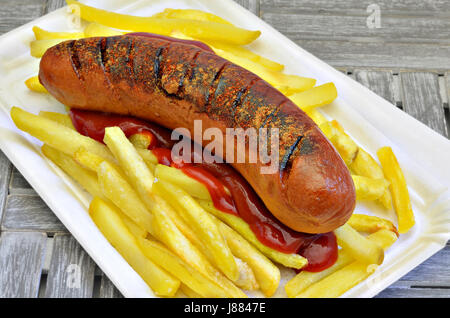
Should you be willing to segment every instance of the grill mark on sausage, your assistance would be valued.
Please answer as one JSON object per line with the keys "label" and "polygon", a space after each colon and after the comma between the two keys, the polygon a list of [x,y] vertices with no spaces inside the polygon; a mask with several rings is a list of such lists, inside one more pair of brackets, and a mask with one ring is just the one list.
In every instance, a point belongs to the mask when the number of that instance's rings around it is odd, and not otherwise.
{"label": "grill mark on sausage", "polygon": [[282,176],[288,166],[290,159],[297,147],[300,142],[303,138],[305,136],[301,135],[296,140],[289,148],[283,157],[280,163],[280,178],[282,178]]}
{"label": "grill mark on sausage", "polygon": [[211,92],[214,92],[214,95],[217,89],[219,81],[226,67],[227,67],[231,64],[230,62],[226,62],[226,63],[222,65],[218,72],[216,73],[214,78],[208,90],[207,91],[205,107],[207,110],[210,103]]}
{"label": "grill mark on sausage", "polygon": [[162,88],[161,79],[162,74],[161,71],[161,63],[163,63],[163,52],[170,44],[171,43],[167,43],[157,49],[156,52],[154,62],[154,74],[155,78],[154,79],[155,83],[155,87],[159,89],[161,91],[165,93],[166,93],[164,89]]}
{"label": "grill mark on sausage", "polygon": [[107,74],[106,67],[107,60],[106,51],[107,42],[108,38],[104,37],[99,40],[97,46],[99,58],[98,59],[98,63],[104,74],[105,75],[105,79],[107,83],[112,88],[112,84]]}
{"label": "grill mark on sausage", "polygon": [[284,100],[286,101],[283,101],[270,112],[263,121],[258,129],[263,128],[273,119],[281,108],[288,100]]}
{"label": "grill mark on sausage", "polygon": [[233,101],[232,106],[233,110],[232,111],[232,117],[233,115],[232,122],[232,126],[235,127],[240,124],[236,122],[236,114],[237,110],[241,107],[246,94],[250,91],[251,87],[256,83],[262,79],[259,78],[253,78],[248,85],[238,92],[238,93],[235,100]]}
{"label": "grill mark on sausage", "polygon": [[133,52],[134,48],[135,40],[134,38],[131,38],[127,48],[126,59],[126,63],[130,78],[130,82],[133,83],[135,82],[135,78],[133,76],[134,55]]}
{"label": "grill mark on sausage", "polygon": [[181,99],[184,94],[184,82],[187,76],[190,79],[192,79],[193,75],[193,70],[195,66],[195,62],[202,50],[198,50],[195,54],[191,61],[189,66],[186,70],[186,72],[180,78],[178,88],[176,95],[180,97]]}
{"label": "grill mark on sausage", "polygon": [[69,56],[71,63],[73,69],[77,77],[80,81],[83,81],[83,77],[80,73],[80,69],[81,65],[76,49],[74,49],[74,46],[76,41],[74,40],[70,42],[69,42],[67,47],[68,49]]}

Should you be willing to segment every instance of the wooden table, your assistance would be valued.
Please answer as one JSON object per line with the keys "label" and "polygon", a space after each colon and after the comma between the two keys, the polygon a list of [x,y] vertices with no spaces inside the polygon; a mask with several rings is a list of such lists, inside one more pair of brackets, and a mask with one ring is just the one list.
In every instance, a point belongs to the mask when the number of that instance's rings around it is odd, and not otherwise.
{"label": "wooden table", "polygon": [[[352,77],[406,112],[445,136],[449,137],[450,59],[450,1],[446,0],[379,0],[375,2],[380,8],[381,24],[379,29],[369,17],[373,1],[349,0],[236,0],[307,50]],[[10,162],[0,153],[0,297],[120,297],[121,295]],[[377,296],[379,297],[450,297],[450,245],[444,249]],[[0,34],[7,32],[23,24],[64,5],[63,0],[1,0],[0,23]]]}

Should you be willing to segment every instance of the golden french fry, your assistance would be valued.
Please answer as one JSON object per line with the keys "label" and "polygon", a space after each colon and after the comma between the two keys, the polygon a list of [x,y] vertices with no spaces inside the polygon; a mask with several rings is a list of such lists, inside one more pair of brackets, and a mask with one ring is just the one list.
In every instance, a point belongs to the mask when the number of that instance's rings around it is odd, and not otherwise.
{"label": "golden french fry", "polygon": [[219,297],[223,298],[228,295],[218,286],[202,275],[188,264],[184,262],[177,256],[161,244],[153,240],[142,238],[144,237],[137,237],[138,244],[143,252],[149,259],[163,268],[175,277],[177,278],[184,284],[197,293],[204,297],[212,297],[216,298]]}
{"label": "golden french fry", "polygon": [[180,290],[184,293],[187,298],[203,298],[202,296],[191,289],[184,284],[181,284],[180,286]]}
{"label": "golden french fry", "polygon": [[216,265],[227,277],[233,281],[237,280],[239,276],[238,270],[232,254],[226,242],[220,233],[215,223],[207,212],[190,196],[180,188],[159,179],[153,186],[155,192],[176,208],[182,217],[199,236],[205,246],[212,254]]}
{"label": "golden french fry", "polygon": [[48,145],[44,144],[41,149],[44,155],[59,167],[66,173],[76,181],[88,192],[94,197],[105,198],[99,186],[96,174],[84,168],[79,165],[69,156],[53,148]]}
{"label": "golden french fry", "polygon": [[241,56],[236,55],[231,52],[215,48],[216,54],[254,73],[272,85],[276,87],[287,87],[290,91],[295,92],[301,92],[309,89],[315,86],[316,80],[311,78],[302,77],[295,75],[288,75],[280,72],[276,72],[266,68],[260,64],[249,59]]}
{"label": "golden french fry", "polygon": [[52,120],[67,127],[71,129],[75,129],[71,120],[69,116],[68,115],[54,112],[40,111],[39,114],[39,116]]}
{"label": "golden french fry", "polygon": [[32,29],[35,36],[36,40],[42,40],[63,39],[77,39],[82,38],[85,36],[83,32],[55,32],[47,31],[35,25]]}
{"label": "golden french fry", "polygon": [[239,234],[223,222],[216,219],[220,231],[226,240],[228,245],[235,256],[245,261],[252,270],[262,292],[268,297],[272,296],[275,292],[280,282],[280,270],[267,258],[252,245]]}
{"label": "golden french fry", "polygon": [[148,149],[136,148],[136,150],[138,153],[142,158],[147,165],[150,164],[155,165],[155,167],[158,163],[158,160],[156,156],[149,150]]}
{"label": "golden french fry", "polygon": [[347,165],[351,164],[355,158],[359,150],[358,145],[346,134],[339,129],[339,125],[335,120],[322,123],[319,127],[325,135],[332,143],[334,145],[344,161]]}
{"label": "golden french fry", "polygon": [[231,23],[224,19],[214,14],[207,12],[199,10],[193,9],[177,9],[167,8],[163,11],[155,14],[151,17],[157,18],[178,19],[196,20],[201,21],[206,21],[220,23],[228,25],[232,25]]}
{"label": "golden french fry", "polygon": [[12,107],[11,112],[11,117],[17,127],[43,142],[64,153],[72,157],[78,149],[83,148],[107,160],[114,162],[114,158],[108,149],[102,144],[88,137],[83,136],[74,130],[64,126],[52,120],[39,116],[30,113],[17,107]]}
{"label": "golden french fry", "polygon": [[284,65],[283,65],[259,55],[255,53],[250,50],[243,47],[234,45],[230,45],[225,43],[214,41],[205,42],[215,51],[216,51],[219,56],[221,51],[229,52],[230,54],[247,59],[259,64],[264,67],[272,71],[276,72],[280,72],[284,70]]}
{"label": "golden french fry", "polygon": [[327,83],[322,85],[314,87],[305,91],[288,96],[293,102],[303,110],[315,108],[325,105],[330,104],[333,100],[337,98],[337,91],[335,85],[332,83]]}
{"label": "golden french fry", "polygon": [[[312,272],[302,271],[289,281],[286,283],[285,288],[288,297],[295,297],[310,286],[351,263],[355,261],[350,253],[345,249],[340,249],[338,252],[338,258],[335,264],[328,268],[320,272]],[[390,234],[385,232],[387,230],[383,229],[378,232],[376,232],[368,236],[367,239],[385,248],[389,247],[396,239]]]}
{"label": "golden french fry", "polygon": [[105,136],[104,141],[115,156],[128,177],[131,184],[137,191],[142,201],[154,217],[154,222],[155,232],[153,236],[166,245],[170,250],[176,254],[184,261],[216,283],[224,289],[230,297],[246,297],[246,295],[230,281],[219,272],[215,270],[205,257],[198,250],[182,233],[171,217],[171,213],[176,215],[164,200],[152,192],[153,176],[143,160],[139,155],[134,147],[126,137],[120,128],[116,127],[110,127],[105,129]]}
{"label": "golden french fry", "polygon": [[134,134],[129,137],[130,142],[137,148],[144,149],[148,149],[152,141],[152,139],[151,135],[147,134],[137,133],[138,134]]}
{"label": "golden french fry", "polygon": [[77,163],[88,169],[92,171],[97,172],[98,169],[101,163],[102,163],[106,160],[105,159],[101,157],[90,152],[84,148],[80,148],[74,153],[73,158]]}
{"label": "golden french fry", "polygon": [[164,165],[158,164],[155,170],[155,175],[158,180],[162,180],[172,184],[182,189],[188,193],[192,196],[196,198],[207,200],[212,200],[208,190],[205,185],[183,173],[180,169],[169,167]]}
{"label": "golden french fry", "polygon": [[103,161],[98,167],[97,171],[98,179],[103,195],[113,203],[140,227],[150,233],[155,233],[154,227],[154,220],[153,216],[146,208],[135,191],[118,171],[112,165],[105,161]]}
{"label": "golden french fry", "polygon": [[296,269],[300,269],[307,265],[307,260],[298,254],[289,254],[283,253],[268,247],[259,241],[247,223],[239,217],[235,216],[231,214],[222,212],[216,209],[211,201],[201,200],[197,200],[204,209],[227,224],[252,244],[268,258],[287,267]]}
{"label": "golden french fry", "polygon": [[39,80],[38,76],[28,78],[25,82],[26,87],[32,91],[40,93],[48,93],[47,89],[39,82]]}
{"label": "golden french fry", "polygon": [[354,258],[354,259],[364,263],[371,264],[376,264],[378,265],[382,263],[384,258],[384,254],[383,249],[376,244],[370,241],[365,237],[360,234],[348,224],[344,224],[344,225],[333,231],[336,235],[338,244],[343,248],[347,250]]}
{"label": "golden french fry", "polygon": [[352,177],[355,187],[357,200],[376,200],[380,198],[388,187],[389,186],[389,182],[383,178],[384,179],[374,179],[362,176],[352,175]]}
{"label": "golden french fry", "polygon": [[[296,296],[298,298],[316,298],[321,297],[326,298],[337,297],[364,280],[373,273],[377,266],[371,266],[366,263],[358,261],[354,261],[319,281],[313,284]],[[384,249],[386,249],[394,243],[397,238],[396,234],[388,230],[381,230],[370,235],[371,241]]]}
{"label": "golden french fry", "polygon": [[383,229],[389,230],[393,232],[398,236],[398,231],[394,224],[390,221],[379,217],[366,215],[362,214],[353,214],[349,220],[348,223],[351,227],[360,232],[373,233]]}
{"label": "golden french fry", "polygon": [[239,274],[238,278],[234,283],[239,287],[245,290],[254,291],[254,290],[258,290],[260,288],[253,271],[248,264],[239,258],[238,257],[234,257],[235,262],[238,269]]}
{"label": "golden french fry", "polygon": [[172,31],[177,30],[189,36],[205,40],[215,40],[240,45],[245,45],[254,41],[262,33],[259,31],[250,31],[230,25],[215,22],[180,19],[154,18],[134,16],[106,11],[85,5],[73,0],[65,1],[70,5],[77,5],[80,10],[75,10],[75,14],[79,14],[81,18],[90,22],[96,22],[109,27],[126,30],[131,30],[137,32],[148,32],[166,35],[170,35]]}
{"label": "golden french fry", "polygon": [[117,30],[114,29],[95,22],[93,22],[88,24],[84,30],[85,37],[102,37],[122,35],[126,33],[125,32]]}
{"label": "golden french fry", "polygon": [[[359,148],[358,152],[355,158],[349,167],[354,174],[375,179],[384,179],[385,177],[383,171],[373,157],[363,149]],[[383,194],[378,201],[387,209],[390,209],[392,205],[391,200],[391,196],[388,188]]]}
{"label": "golden french fry", "polygon": [[402,170],[391,148],[389,147],[383,147],[378,150],[377,153],[379,159],[385,176],[390,183],[389,189],[390,189],[392,195],[394,208],[398,218],[398,230],[400,234],[406,233],[415,225],[415,221],[407,186]]}
{"label": "golden french fry", "polygon": [[319,110],[312,108],[313,109],[309,109],[305,110],[305,112],[320,128],[320,124],[321,125],[328,121],[327,120],[325,117]]}
{"label": "golden french fry", "polygon": [[46,51],[49,48],[67,40],[68,39],[48,39],[44,40],[35,40],[31,42],[30,43],[30,52],[31,56],[38,58],[42,57]]}
{"label": "golden french fry", "polygon": [[157,294],[163,296],[173,296],[176,292],[180,284],[179,280],[173,277],[146,257],[139,247],[137,241],[129,231],[121,219],[115,207],[99,198],[94,198],[90,205],[89,212],[92,219],[106,238],[151,288]]}

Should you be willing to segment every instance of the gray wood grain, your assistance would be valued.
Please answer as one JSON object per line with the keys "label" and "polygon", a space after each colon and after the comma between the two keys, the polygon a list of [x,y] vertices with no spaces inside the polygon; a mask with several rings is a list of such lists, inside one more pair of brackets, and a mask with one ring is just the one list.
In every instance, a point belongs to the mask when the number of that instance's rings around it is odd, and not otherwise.
{"label": "gray wood grain", "polygon": [[[445,0],[425,1],[414,1],[408,0],[392,1],[388,0],[376,1],[365,1],[289,0],[262,0],[260,7],[261,17],[305,49],[334,66],[378,67],[383,68],[388,68],[444,70],[450,65],[450,2]],[[374,3],[379,6],[381,19],[380,28],[374,28],[366,22],[371,12],[367,13],[367,6]]]}
{"label": "gray wood grain", "polygon": [[9,194],[21,194],[34,195],[38,195],[28,182],[14,166],[11,173],[11,178],[9,186]]}
{"label": "gray wood grain", "polygon": [[0,222],[1,222],[3,214],[4,209],[5,211],[5,204],[8,193],[8,186],[10,181],[12,165],[2,151],[0,151]]}
{"label": "gray wood grain", "polygon": [[44,233],[36,233],[2,232],[0,239],[0,297],[37,297],[38,293],[42,267],[47,237]]}
{"label": "gray wood grain", "polygon": [[62,232],[68,232],[64,226],[57,218],[40,197],[35,195],[13,195],[15,194],[8,196],[2,224],[2,230],[22,230],[40,231],[49,233]]}
{"label": "gray wood grain", "polygon": [[122,294],[120,292],[114,285],[108,277],[104,274],[102,274],[101,278],[99,296],[101,298],[123,298]]}
{"label": "gray wood grain", "polygon": [[355,79],[362,84],[367,87],[375,93],[395,105],[396,101],[394,83],[394,79],[392,71],[376,71],[358,70],[354,70]]}
{"label": "gray wood grain", "polygon": [[44,0],[43,9],[43,13],[45,14],[53,11],[62,7],[66,5],[66,4],[65,0]]}
{"label": "gray wood grain", "polygon": [[400,75],[403,97],[403,109],[409,114],[444,136],[448,136],[447,126],[445,120],[445,116],[442,101],[440,97],[438,75],[434,73],[422,72],[401,72]]}
{"label": "gray wood grain", "polygon": [[247,9],[253,13],[258,16],[260,15],[260,1],[258,0],[233,0],[236,2]]}
{"label": "gray wood grain", "polygon": [[92,297],[94,285],[94,280],[95,264],[94,262],[71,235],[63,235],[57,234],[54,238],[54,243],[50,266],[48,272],[45,293],[45,297],[54,298],[88,298]]}
{"label": "gray wood grain", "polygon": [[7,32],[26,23],[35,19],[42,15],[43,0],[2,0],[1,4],[0,17],[0,35]]}

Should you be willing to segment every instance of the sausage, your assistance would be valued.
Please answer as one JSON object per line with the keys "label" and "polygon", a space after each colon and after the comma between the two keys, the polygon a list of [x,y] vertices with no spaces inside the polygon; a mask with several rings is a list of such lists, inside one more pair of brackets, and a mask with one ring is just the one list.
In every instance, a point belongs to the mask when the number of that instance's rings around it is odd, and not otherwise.
{"label": "sausage", "polygon": [[154,122],[170,129],[181,127],[188,128],[193,136],[194,120],[201,120],[203,128],[218,128],[225,134],[226,128],[279,128],[279,171],[271,174],[260,174],[261,163],[230,163],[250,184],[273,215],[286,225],[296,231],[308,233],[323,233],[331,231],[344,224],[350,216],[355,206],[355,189],[349,172],[339,155],[314,122],[290,100],[258,76],[210,52],[191,45],[159,39],[124,35],[125,36],[90,38],[63,42],[47,50],[40,63],[39,79],[43,86],[61,103],[74,108],[107,112],[134,116]]}

